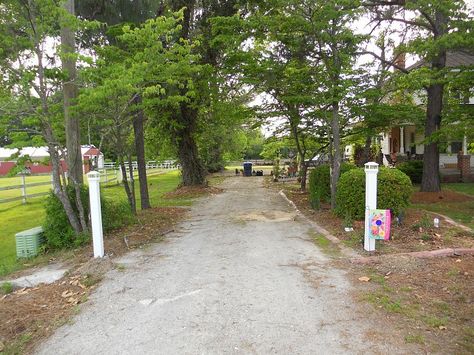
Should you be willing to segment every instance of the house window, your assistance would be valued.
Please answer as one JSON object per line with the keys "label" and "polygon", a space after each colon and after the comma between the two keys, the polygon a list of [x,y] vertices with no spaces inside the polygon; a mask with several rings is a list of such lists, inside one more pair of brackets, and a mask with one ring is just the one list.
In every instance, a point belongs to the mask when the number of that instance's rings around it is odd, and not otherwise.
{"label": "house window", "polygon": [[462,142],[452,142],[451,145],[451,153],[456,154],[460,151],[462,151]]}

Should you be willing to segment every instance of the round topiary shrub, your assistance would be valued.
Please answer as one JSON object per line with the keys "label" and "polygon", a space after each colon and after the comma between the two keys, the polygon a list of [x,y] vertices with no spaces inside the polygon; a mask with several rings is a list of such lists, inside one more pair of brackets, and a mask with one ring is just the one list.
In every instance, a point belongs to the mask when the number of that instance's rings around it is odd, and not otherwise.
{"label": "round topiary shrub", "polygon": [[[331,197],[330,180],[330,164],[324,164],[319,166],[318,166],[310,171],[309,180],[309,197],[310,203],[312,208],[316,209],[320,207],[320,202],[329,202]],[[350,170],[358,168],[354,164],[348,163],[341,163],[341,174]]]}
{"label": "round topiary shrub", "polygon": [[422,179],[423,167],[423,161],[419,160],[412,160],[400,163],[396,165],[396,167],[407,175],[408,175],[410,179],[413,184],[420,184]]}
{"label": "round topiary shrub", "polygon": [[[409,205],[409,201],[412,190],[412,185],[409,177],[401,171],[396,169],[381,167],[378,174],[377,208],[382,209],[391,209],[394,215],[398,215],[402,211]],[[365,174],[364,169],[353,169],[341,175],[337,186],[336,203],[335,213],[341,217],[347,217],[349,214],[352,219],[363,219],[365,216]]]}

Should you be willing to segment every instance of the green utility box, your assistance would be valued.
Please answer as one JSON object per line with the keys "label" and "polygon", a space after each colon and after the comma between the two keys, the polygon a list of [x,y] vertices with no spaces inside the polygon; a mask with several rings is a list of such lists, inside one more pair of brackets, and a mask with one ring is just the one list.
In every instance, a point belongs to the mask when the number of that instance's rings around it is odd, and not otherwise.
{"label": "green utility box", "polygon": [[31,229],[20,232],[15,235],[16,239],[16,244],[17,258],[27,258],[32,257],[37,255],[40,247],[44,242],[43,230],[42,227],[36,227]]}

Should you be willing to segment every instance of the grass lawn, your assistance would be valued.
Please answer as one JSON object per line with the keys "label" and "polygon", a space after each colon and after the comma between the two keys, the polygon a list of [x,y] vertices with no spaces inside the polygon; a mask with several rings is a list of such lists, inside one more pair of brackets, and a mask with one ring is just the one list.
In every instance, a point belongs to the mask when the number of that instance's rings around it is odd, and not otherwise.
{"label": "grass lawn", "polygon": [[[0,204],[0,219],[2,223],[0,231],[0,276],[11,272],[22,267],[22,264],[16,261],[16,257],[15,234],[21,231],[41,225],[44,217],[44,208],[43,206],[45,197],[31,198],[24,206],[21,201],[15,201],[10,203]],[[165,193],[174,190],[178,185],[180,181],[179,171],[174,170],[169,172],[162,171],[154,173],[148,177],[149,191],[152,206],[184,206],[192,204],[192,200],[180,198],[166,199],[161,196]],[[116,199],[127,199],[123,187],[115,184],[117,183],[109,183],[108,186],[103,186],[101,190],[106,197]],[[20,179],[17,177],[13,178],[0,178],[0,186],[9,186],[19,184]],[[27,177],[27,183],[45,181],[49,181],[49,176],[36,176],[32,177]],[[140,205],[139,187],[137,179],[135,185],[138,209]],[[39,188],[46,188],[45,191],[50,187],[41,185]],[[0,194],[0,198],[6,198],[6,197]],[[0,191],[2,193],[11,191]]]}
{"label": "grass lawn", "polygon": [[425,210],[441,214],[447,216],[456,221],[474,230],[474,201],[469,201],[467,202],[461,202],[443,203],[443,202],[428,204],[415,204],[414,206]]}
{"label": "grass lawn", "polygon": [[[454,220],[471,228],[474,229],[474,199],[473,201],[457,202],[441,202],[426,204],[414,204],[415,207],[447,216]],[[474,183],[451,183],[447,184],[442,184],[442,190],[450,190],[461,193],[474,196]],[[417,191],[420,189],[417,185]]]}
{"label": "grass lawn", "polygon": [[474,183],[451,183],[447,184],[442,184],[442,189],[447,189],[454,190],[454,191],[466,194],[473,195],[474,197]]}

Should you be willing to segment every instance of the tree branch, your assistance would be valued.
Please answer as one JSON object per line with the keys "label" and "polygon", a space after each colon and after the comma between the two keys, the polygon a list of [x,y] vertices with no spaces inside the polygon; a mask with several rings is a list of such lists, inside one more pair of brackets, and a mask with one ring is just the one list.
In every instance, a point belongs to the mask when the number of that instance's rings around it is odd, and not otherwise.
{"label": "tree branch", "polygon": [[410,73],[409,72],[407,69],[396,64],[395,63],[394,61],[389,61],[381,57],[381,56],[374,52],[370,51],[360,51],[362,52],[357,52],[354,54],[359,55],[363,55],[368,54],[378,59],[383,63],[393,67],[398,70],[406,74]]}

